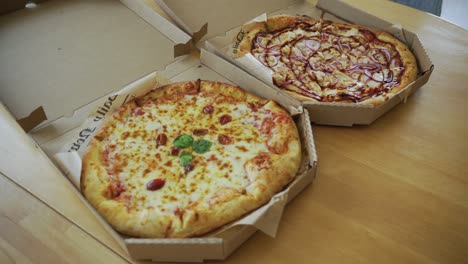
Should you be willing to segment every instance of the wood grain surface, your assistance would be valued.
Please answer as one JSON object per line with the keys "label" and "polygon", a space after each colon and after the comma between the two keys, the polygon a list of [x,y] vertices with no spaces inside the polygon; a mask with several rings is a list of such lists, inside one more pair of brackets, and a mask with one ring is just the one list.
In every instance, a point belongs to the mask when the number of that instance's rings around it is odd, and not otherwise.
{"label": "wood grain surface", "polygon": [[[400,24],[419,35],[435,65],[435,69],[429,82],[404,103],[398,106],[369,126],[357,126],[350,128],[323,126],[313,126],[319,160],[319,170],[315,182],[295,199],[286,209],[276,238],[271,238],[258,232],[231,256],[225,263],[468,263],[468,31],[430,15],[389,1],[349,0],[347,2],[389,21]],[[69,190],[70,186],[64,181],[57,181],[35,193],[28,192],[29,182],[39,183],[54,173],[41,168],[40,173],[29,167],[11,170],[7,163],[15,155],[24,155],[17,150],[24,139],[6,111],[0,108],[0,153],[1,157],[0,176],[0,263],[122,263],[128,257],[104,231],[78,199],[71,194],[59,201],[44,201],[40,193]]]}

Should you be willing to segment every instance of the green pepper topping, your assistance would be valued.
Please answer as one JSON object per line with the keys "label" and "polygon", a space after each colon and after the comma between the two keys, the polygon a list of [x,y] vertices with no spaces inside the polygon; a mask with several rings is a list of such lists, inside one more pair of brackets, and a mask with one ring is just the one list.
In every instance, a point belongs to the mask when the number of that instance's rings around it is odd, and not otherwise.
{"label": "green pepper topping", "polygon": [[181,149],[183,149],[187,148],[191,146],[193,142],[193,137],[189,135],[184,134],[179,136],[174,140],[173,145]]}
{"label": "green pepper topping", "polygon": [[207,140],[201,139],[202,140],[197,140],[193,142],[193,150],[197,153],[201,154],[205,153],[209,150],[212,145],[212,143],[211,142]]}
{"label": "green pepper topping", "polygon": [[184,153],[179,157],[180,159],[181,165],[184,167],[188,166],[191,162],[193,160],[193,156],[189,153]]}

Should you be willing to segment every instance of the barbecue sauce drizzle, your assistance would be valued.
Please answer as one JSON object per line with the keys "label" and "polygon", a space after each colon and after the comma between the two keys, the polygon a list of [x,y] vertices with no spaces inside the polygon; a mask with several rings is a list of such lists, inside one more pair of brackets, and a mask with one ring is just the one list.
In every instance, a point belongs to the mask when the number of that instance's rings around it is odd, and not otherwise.
{"label": "barbecue sauce drizzle", "polygon": [[[269,32],[258,32],[252,41],[252,48],[251,52],[261,63],[275,72],[274,68],[280,61],[289,68],[294,78],[287,76],[285,81],[280,83],[273,77],[273,83],[278,87],[324,102],[342,101],[359,102],[388,92],[395,86],[399,84],[402,75],[405,69],[402,64],[401,58],[393,44],[379,40],[374,33],[368,30],[361,29],[357,29],[360,34],[359,36],[354,35],[350,36],[358,46],[353,48],[348,43],[341,43],[342,36],[336,35],[331,32],[321,30],[319,36],[313,37],[303,36],[284,43],[271,46],[271,41],[286,32],[295,30],[299,28],[304,31],[315,32],[314,25],[300,21],[289,27]],[[307,77],[313,81],[317,81],[316,72],[310,62],[310,59],[318,52],[324,52],[329,51],[333,48],[341,54],[339,56],[345,55],[351,65],[344,69],[342,63],[336,60],[337,55],[331,59],[325,60],[321,60],[322,72],[325,72],[325,76],[332,76],[336,81],[327,85],[319,85],[322,91],[327,88],[332,89],[341,89],[345,88],[346,92],[339,92],[334,95],[324,95],[316,93],[307,87],[306,83],[303,79]],[[319,48],[314,50],[309,48],[311,52],[308,56],[300,49],[302,56],[292,56],[293,48],[296,44],[305,39],[310,41],[319,43]],[[365,48],[365,54],[360,55],[370,59],[374,63],[362,64],[363,63],[352,64],[349,52],[361,46]],[[336,70],[340,71],[355,81],[354,85],[346,87],[337,87],[338,77],[332,74]],[[369,54],[379,48],[370,47],[369,43],[382,47],[386,47],[390,46],[391,51],[382,49],[375,54]],[[272,36],[268,40],[264,46],[260,44],[258,38],[268,35]],[[327,42],[330,37],[332,37],[331,46],[325,49],[320,48],[322,44]],[[381,84],[377,87],[370,87],[367,85],[372,80]],[[382,80],[377,80],[373,77],[375,73],[382,74]],[[290,48],[287,55],[282,50],[288,44]],[[359,40],[360,35],[367,39],[363,45]],[[378,61],[381,56],[386,57],[384,63]],[[323,28],[329,25],[332,22],[322,21],[324,24]],[[272,55],[275,59],[271,63],[267,57]],[[350,75],[357,72],[359,78],[354,78]],[[340,26],[339,29],[349,30],[350,28]],[[388,69],[388,74],[385,76],[383,69]],[[360,82],[366,84],[356,89]],[[395,76],[394,72],[395,68],[400,70]],[[362,81],[363,75],[367,76],[366,80]],[[295,62],[303,64],[296,67]],[[298,73],[299,67],[302,67],[302,71]],[[297,89],[292,89],[290,85],[294,86]],[[347,52],[343,47],[348,48]],[[392,61],[394,66],[391,67]]]}

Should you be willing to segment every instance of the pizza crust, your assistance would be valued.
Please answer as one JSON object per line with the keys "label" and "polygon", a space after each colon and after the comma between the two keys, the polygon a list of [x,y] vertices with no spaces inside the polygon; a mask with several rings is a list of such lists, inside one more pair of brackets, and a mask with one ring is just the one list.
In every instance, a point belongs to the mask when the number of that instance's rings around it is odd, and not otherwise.
{"label": "pizza crust", "polygon": [[[247,25],[242,28],[242,31],[244,34],[241,39],[237,48],[237,52],[234,52],[235,56],[236,57],[240,57],[244,56],[248,53],[249,53],[252,47],[252,42],[257,33],[266,31],[266,27],[265,23],[261,22],[257,22],[252,24]],[[238,38],[237,35],[236,38]]]}
{"label": "pizza crust", "polygon": [[[268,202],[271,197],[291,181],[297,173],[301,160],[301,146],[296,126],[287,112],[274,102],[262,99],[246,92],[238,87],[216,82],[202,81],[194,81],[183,83],[176,83],[155,90],[124,105],[107,120],[91,141],[82,159],[81,191],[93,207],[119,232],[134,237],[189,237],[198,236],[235,220]],[[267,137],[269,141],[280,146],[281,153],[263,152],[246,161],[242,169],[248,179],[249,183],[245,188],[220,187],[217,191],[201,200],[191,202],[184,208],[178,208],[172,213],[159,208],[138,207],[134,205],[139,201],[126,200],[125,188],[120,175],[109,171],[105,142],[112,138],[116,128],[121,120],[131,115],[141,107],[146,107],[154,102],[166,102],[166,100],[181,100],[187,95],[205,96],[210,103],[219,100],[227,104],[237,101],[244,102],[253,108],[267,110],[281,117],[281,123],[277,132]],[[203,169],[207,161],[200,158],[198,168]],[[142,192],[148,192],[144,186],[139,186]],[[135,161],[127,160],[129,164]]]}
{"label": "pizza crust", "polygon": [[269,17],[266,22],[267,30],[269,32],[283,29],[284,28],[292,26],[296,23],[299,22],[305,22],[313,24],[317,24],[320,25],[321,20],[318,20],[310,18],[297,16],[277,15],[278,16]]}

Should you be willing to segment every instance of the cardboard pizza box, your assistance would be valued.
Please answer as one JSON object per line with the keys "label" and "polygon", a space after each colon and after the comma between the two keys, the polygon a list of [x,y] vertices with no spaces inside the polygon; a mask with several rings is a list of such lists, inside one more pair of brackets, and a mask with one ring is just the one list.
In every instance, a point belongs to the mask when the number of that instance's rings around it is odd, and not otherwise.
{"label": "cardboard pizza box", "polygon": [[[73,1],[46,1],[31,9],[20,9],[0,17],[1,49],[0,57],[5,64],[0,73],[2,81],[0,112],[1,127],[9,127],[3,132],[15,154],[0,160],[0,168],[4,174],[126,259],[165,261],[200,261],[214,259],[225,259],[247,239],[258,230],[274,236],[285,205],[313,180],[316,172],[317,160],[308,114],[299,103],[270,88],[255,78],[210,52],[202,51],[200,56],[194,53],[175,59],[171,54],[191,51],[198,37],[192,38],[155,12],[143,1],[118,1],[104,0],[99,2]],[[276,100],[293,115],[300,131],[304,157],[301,169],[295,180],[267,204],[231,225],[199,238],[177,239],[142,239],[123,236],[114,230],[87,202],[76,187],[76,178],[70,176],[73,168],[67,167],[62,171],[56,166],[66,164],[68,155],[54,155],[64,150],[82,148],[90,135],[82,125],[84,120],[91,114],[107,116],[115,94],[129,89],[148,90],[163,82],[191,80],[198,78],[225,82],[238,85],[259,96]],[[78,214],[75,208],[85,205],[89,210],[89,215]],[[20,125],[30,131],[27,135]]]}
{"label": "cardboard pizza box", "polygon": [[[241,26],[265,13],[269,16],[282,14],[295,15],[303,15],[314,18],[322,18],[334,21],[345,22],[388,31],[406,44],[414,54],[418,62],[419,72],[417,79],[397,94],[380,106],[363,105],[346,103],[304,102],[303,106],[309,111],[312,122],[318,124],[348,126],[356,124],[370,124],[402,101],[406,102],[407,97],[427,82],[432,72],[434,67],[418,36],[412,32],[374,16],[339,0],[332,0],[320,1],[315,5],[305,1],[248,1],[244,0],[238,1],[234,4],[223,1],[203,1],[191,4],[184,0],[155,0],[187,33],[193,32],[201,24],[207,23],[209,28],[205,47],[209,50],[238,66],[255,76],[273,88],[279,90],[272,82],[271,76],[261,71],[256,71],[256,66],[247,66],[227,54],[227,48],[239,34]],[[214,12],[210,12],[201,16],[196,12],[184,12],[184,10],[202,10],[215,3],[223,7]],[[240,16],[229,16],[233,11]]]}

